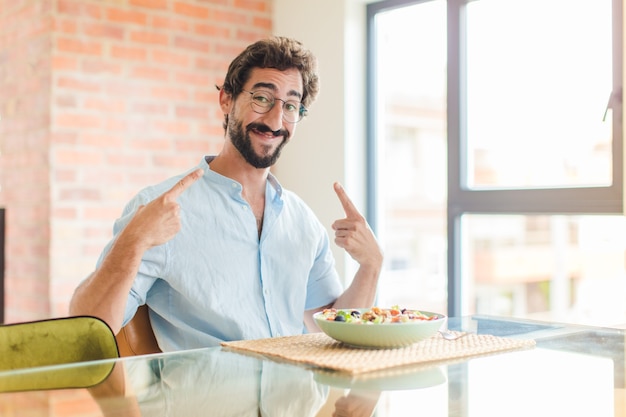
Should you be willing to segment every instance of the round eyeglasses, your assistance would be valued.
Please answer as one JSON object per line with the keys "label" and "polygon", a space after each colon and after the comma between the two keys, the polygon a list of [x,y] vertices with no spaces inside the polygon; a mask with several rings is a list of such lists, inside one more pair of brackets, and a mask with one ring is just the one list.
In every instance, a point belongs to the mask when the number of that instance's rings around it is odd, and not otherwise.
{"label": "round eyeglasses", "polygon": [[276,98],[270,93],[265,91],[253,91],[241,90],[251,95],[251,107],[253,111],[259,114],[264,114],[269,112],[274,106],[277,100],[282,102],[283,121],[290,123],[298,123],[307,114],[307,110],[298,100],[284,100]]}

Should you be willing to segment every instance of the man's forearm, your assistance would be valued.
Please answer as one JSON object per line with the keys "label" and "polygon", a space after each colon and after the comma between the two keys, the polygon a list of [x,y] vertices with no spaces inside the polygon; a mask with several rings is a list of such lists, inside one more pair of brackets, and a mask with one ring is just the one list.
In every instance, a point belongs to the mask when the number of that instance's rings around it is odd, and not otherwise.
{"label": "man's forearm", "polygon": [[145,249],[131,239],[124,239],[127,238],[122,232],[98,269],[93,272],[75,291],[70,304],[70,315],[90,315],[103,319],[112,329],[116,335],[121,328],[125,308],[131,286],[136,275]]}
{"label": "man's forearm", "polygon": [[376,296],[378,281],[381,269],[380,266],[373,265],[371,266],[362,266],[359,267],[351,284],[333,304],[333,308],[366,308],[372,306]]}

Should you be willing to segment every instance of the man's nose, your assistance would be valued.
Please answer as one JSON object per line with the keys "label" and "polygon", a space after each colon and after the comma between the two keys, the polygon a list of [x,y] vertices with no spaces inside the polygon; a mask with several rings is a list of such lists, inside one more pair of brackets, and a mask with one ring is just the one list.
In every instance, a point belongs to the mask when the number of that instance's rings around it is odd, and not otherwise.
{"label": "man's nose", "polygon": [[277,131],[282,129],[283,125],[283,103],[277,100],[273,107],[270,110],[270,111],[264,114],[264,120],[268,127],[273,131]]}

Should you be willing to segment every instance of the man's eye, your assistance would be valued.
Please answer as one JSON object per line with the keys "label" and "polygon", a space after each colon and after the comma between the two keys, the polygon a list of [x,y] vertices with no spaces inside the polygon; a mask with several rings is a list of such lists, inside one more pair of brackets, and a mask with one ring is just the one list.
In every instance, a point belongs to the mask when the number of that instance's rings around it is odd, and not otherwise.
{"label": "man's eye", "polygon": [[271,104],[272,100],[268,97],[263,95],[257,95],[253,97],[254,101],[260,104],[266,104],[264,105]]}
{"label": "man's eye", "polygon": [[299,110],[299,103],[293,102],[287,102],[284,107],[284,111],[291,113],[297,113]]}

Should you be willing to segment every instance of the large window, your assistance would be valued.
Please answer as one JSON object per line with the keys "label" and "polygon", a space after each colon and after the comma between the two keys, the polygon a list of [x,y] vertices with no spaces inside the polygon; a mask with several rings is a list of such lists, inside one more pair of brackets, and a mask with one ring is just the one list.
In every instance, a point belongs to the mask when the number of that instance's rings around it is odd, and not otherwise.
{"label": "large window", "polygon": [[385,249],[386,259],[379,294],[379,303],[412,305],[418,308],[445,309],[452,315],[475,313],[545,317],[580,322],[626,322],[625,303],[610,298],[624,293],[626,278],[626,222],[623,216],[622,125],[621,89],[622,81],[622,0],[445,0],[408,1],[388,0],[368,5],[370,89],[370,199],[368,213]]}

